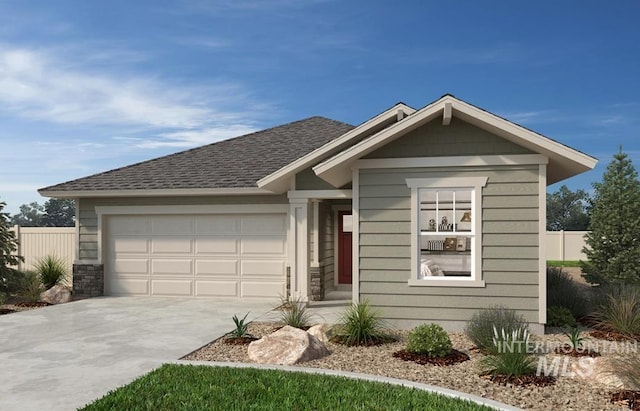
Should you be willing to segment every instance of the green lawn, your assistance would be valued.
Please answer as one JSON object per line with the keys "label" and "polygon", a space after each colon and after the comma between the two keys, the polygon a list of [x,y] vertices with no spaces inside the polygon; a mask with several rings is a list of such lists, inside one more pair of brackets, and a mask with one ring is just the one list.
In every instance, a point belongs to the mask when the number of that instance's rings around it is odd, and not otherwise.
{"label": "green lawn", "polygon": [[550,267],[580,267],[580,261],[566,260],[567,261],[555,260],[547,260],[547,266]]}
{"label": "green lawn", "polygon": [[386,384],[354,380],[346,378],[295,372],[184,365],[165,365],[156,370],[88,405],[83,410],[291,410],[408,410],[412,409],[429,410],[490,410],[491,408],[418,390]]}

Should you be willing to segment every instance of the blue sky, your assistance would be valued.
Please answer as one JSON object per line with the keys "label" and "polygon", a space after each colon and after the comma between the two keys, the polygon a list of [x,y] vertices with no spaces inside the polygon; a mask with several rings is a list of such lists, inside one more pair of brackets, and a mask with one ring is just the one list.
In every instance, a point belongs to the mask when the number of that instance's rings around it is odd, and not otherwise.
{"label": "blue sky", "polygon": [[122,1],[0,1],[0,199],[8,203],[6,210],[14,214],[22,203],[47,200],[36,193],[38,188],[317,114],[357,125],[401,100],[417,109],[447,92],[601,159],[595,170],[564,182],[572,188],[588,188],[599,179],[620,144],[640,166],[640,24],[640,1],[482,1],[407,1],[403,2],[326,0]]}

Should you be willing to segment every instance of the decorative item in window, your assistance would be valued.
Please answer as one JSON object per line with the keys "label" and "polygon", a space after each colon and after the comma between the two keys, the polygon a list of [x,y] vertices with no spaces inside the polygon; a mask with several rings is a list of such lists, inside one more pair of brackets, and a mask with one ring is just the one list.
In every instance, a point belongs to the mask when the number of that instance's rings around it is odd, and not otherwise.
{"label": "decorative item in window", "polygon": [[436,222],[433,218],[429,220],[428,230],[431,231],[436,231]]}
{"label": "decorative item in window", "polygon": [[469,211],[465,211],[463,215],[460,221],[460,222],[464,222],[469,223],[472,221],[471,218],[471,212]]}
{"label": "decorative item in window", "polygon": [[444,251],[456,251],[457,241],[458,240],[454,237],[449,237],[444,239]]}
{"label": "decorative item in window", "polygon": [[467,237],[466,237],[461,236],[457,237],[457,243],[456,250],[459,251],[466,251],[467,249]]}

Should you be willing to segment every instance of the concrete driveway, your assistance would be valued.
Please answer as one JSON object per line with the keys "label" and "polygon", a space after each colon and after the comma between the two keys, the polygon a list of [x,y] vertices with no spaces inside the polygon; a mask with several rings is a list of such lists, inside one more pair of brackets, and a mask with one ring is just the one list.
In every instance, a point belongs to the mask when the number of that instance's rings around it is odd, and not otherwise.
{"label": "concrete driveway", "polygon": [[0,316],[0,410],[74,410],[154,369],[166,361],[175,360],[233,329],[232,315],[242,316],[249,311],[250,320],[262,316],[275,305],[277,301],[232,301],[226,300],[144,297],[102,297],[29,311]]}

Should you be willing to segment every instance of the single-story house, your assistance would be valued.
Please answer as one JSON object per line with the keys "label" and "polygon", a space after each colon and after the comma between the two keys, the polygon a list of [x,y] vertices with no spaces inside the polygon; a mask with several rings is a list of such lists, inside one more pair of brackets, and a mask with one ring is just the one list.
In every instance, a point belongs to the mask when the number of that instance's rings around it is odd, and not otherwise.
{"label": "single-story house", "polygon": [[348,293],[354,301],[367,298],[391,322],[405,328],[428,320],[459,330],[476,310],[500,304],[518,311],[537,329],[546,322],[545,212],[546,186],[594,168],[597,159],[447,94],[419,110],[400,103],[356,126],[321,117],[314,117],[45,188],[38,191],[44,196],[77,200],[78,251],[74,269],[74,292],[81,296],[112,295],[253,298],[276,298],[287,293],[306,300],[322,300],[334,293]]}

